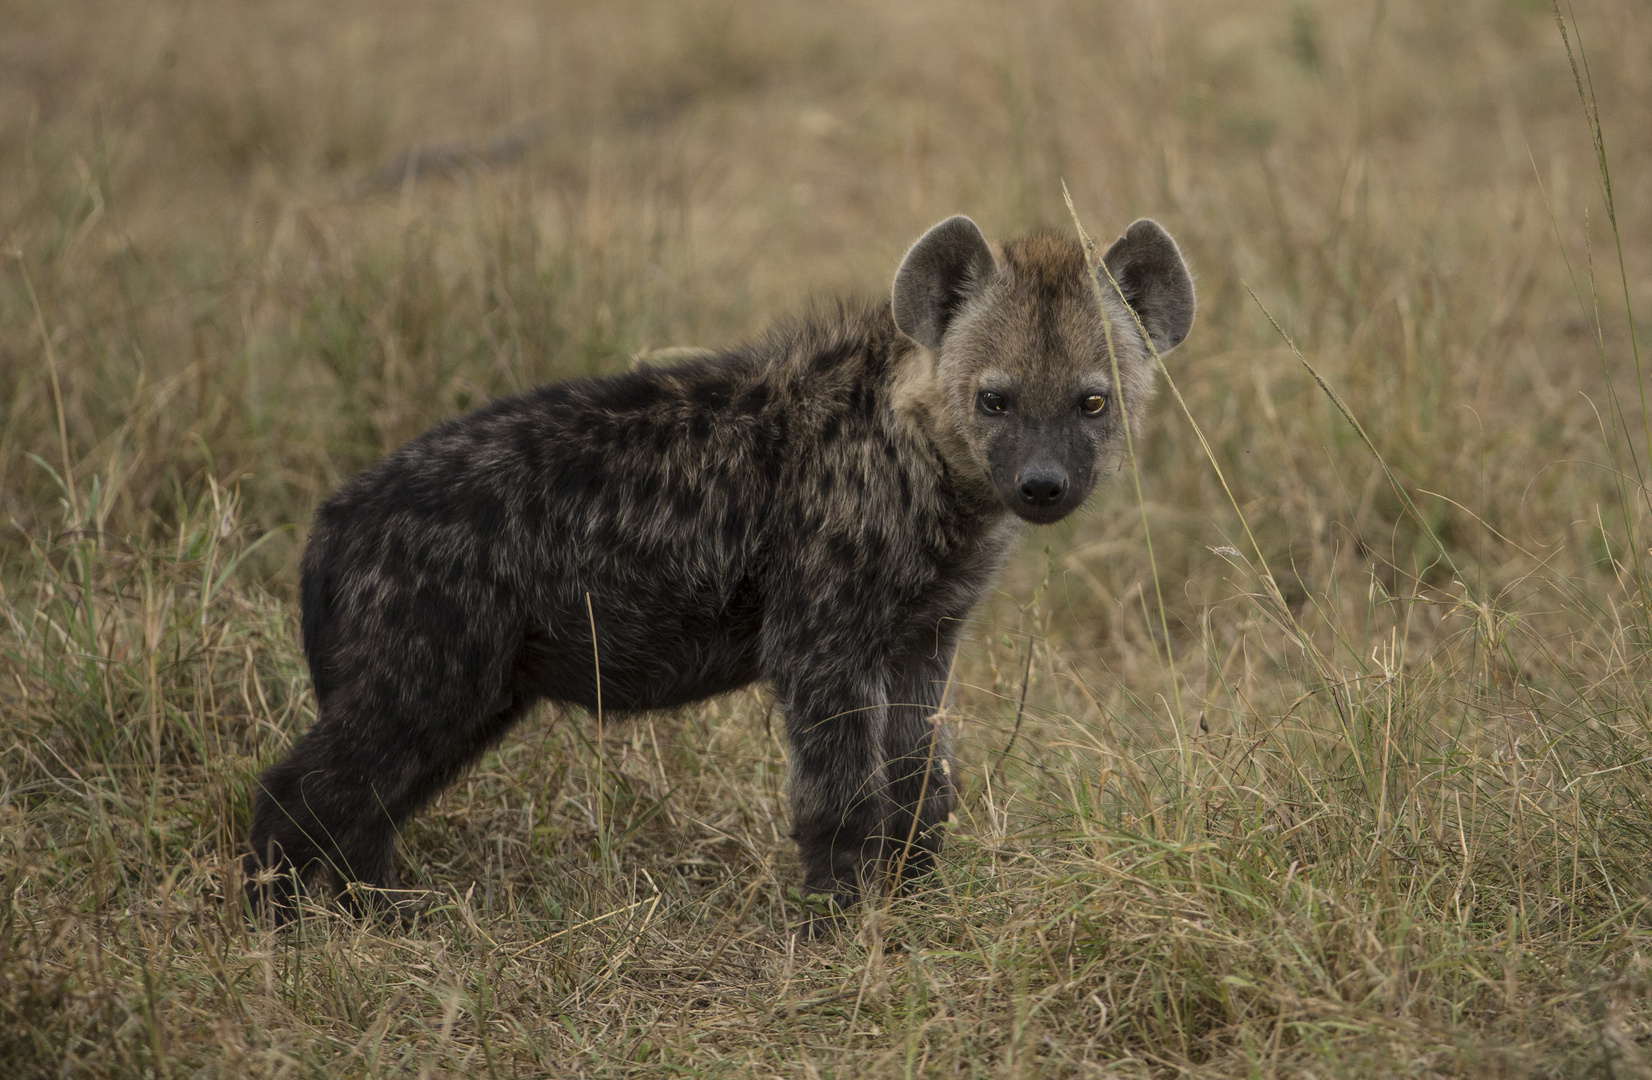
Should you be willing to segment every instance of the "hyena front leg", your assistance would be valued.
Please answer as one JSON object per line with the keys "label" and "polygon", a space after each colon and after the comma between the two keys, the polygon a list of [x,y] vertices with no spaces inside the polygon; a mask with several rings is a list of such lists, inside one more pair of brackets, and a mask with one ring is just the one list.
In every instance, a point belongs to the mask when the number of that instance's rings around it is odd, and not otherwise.
{"label": "hyena front leg", "polygon": [[887,700],[882,677],[868,673],[850,675],[836,668],[829,672],[809,672],[780,686],[791,753],[792,832],[803,865],[805,894],[828,894],[839,909],[853,906],[871,883],[880,854],[880,833],[888,812],[887,779],[883,767],[882,732],[886,722]]}
{"label": "hyena front leg", "polygon": [[884,829],[887,866],[903,885],[932,871],[944,840],[943,826],[956,804],[950,734],[942,723],[939,711],[950,672],[956,635],[935,644],[933,654],[913,657],[891,679],[888,711],[882,746],[888,780],[889,810]]}

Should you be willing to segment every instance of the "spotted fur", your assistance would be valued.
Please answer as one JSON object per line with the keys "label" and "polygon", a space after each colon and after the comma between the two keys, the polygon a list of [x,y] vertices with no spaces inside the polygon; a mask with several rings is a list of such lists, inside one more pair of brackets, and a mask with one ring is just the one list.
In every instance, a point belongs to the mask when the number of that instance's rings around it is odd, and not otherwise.
{"label": "spotted fur", "polygon": [[[1119,396],[1136,424],[1153,390],[1152,357],[1131,313],[1104,279],[1118,381],[1101,313],[1077,243],[1046,235],[990,249],[968,218],[949,219],[917,243],[897,273],[893,302],[846,304],[780,325],[758,341],[665,366],[544,386],[437,426],[350,480],[318,509],[302,566],[302,634],[320,708],[317,723],[259,781],[247,866],[249,898],[281,917],[290,908],[292,879],[395,888],[393,841],[398,824],[443,789],[540,699],[594,708],[614,713],[673,708],[763,680],[783,707],[791,753],[791,830],[802,858],[805,888],[848,906],[893,867],[907,880],[931,869],[955,796],[947,734],[935,717],[962,625],[1010,553],[1024,520],[1051,521],[1077,506],[1122,453]],[[1115,266],[1137,291],[1136,311],[1186,310],[1163,341],[1179,343],[1192,316],[1192,285],[1169,237],[1148,222],[1175,258],[1157,267]],[[1024,471],[1065,469],[1070,483],[1057,504],[1034,506],[1016,492]],[[1007,412],[982,412],[985,385],[1011,399]],[[1108,398],[1101,415],[1081,414],[1078,394]]]}

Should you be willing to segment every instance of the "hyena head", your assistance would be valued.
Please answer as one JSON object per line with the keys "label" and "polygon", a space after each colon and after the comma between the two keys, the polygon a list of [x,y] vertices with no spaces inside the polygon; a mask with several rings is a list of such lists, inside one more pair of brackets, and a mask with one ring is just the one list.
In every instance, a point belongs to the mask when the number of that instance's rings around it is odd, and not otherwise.
{"label": "hyena head", "polygon": [[893,314],[898,328],[926,350],[920,393],[931,399],[914,403],[961,464],[990,485],[998,500],[1025,520],[1040,524],[1057,521],[1085,502],[1099,477],[1116,470],[1124,455],[1126,418],[1135,434],[1156,388],[1154,360],[1182,343],[1194,317],[1193,282],[1174,240],[1153,220],[1138,220],[1106,251],[1093,286],[1079,242],[1048,233],[1009,243],[995,253],[971,219],[956,215],[930,229],[907,253],[893,283]]}

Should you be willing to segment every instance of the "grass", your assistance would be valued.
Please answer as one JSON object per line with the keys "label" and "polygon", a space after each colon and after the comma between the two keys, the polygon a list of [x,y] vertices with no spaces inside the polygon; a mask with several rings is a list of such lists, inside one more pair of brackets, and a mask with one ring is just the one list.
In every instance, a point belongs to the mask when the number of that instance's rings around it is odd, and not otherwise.
{"label": "grass", "polygon": [[[0,55],[0,460],[0,1061],[7,1076],[1652,1076],[1652,761],[1646,409],[1631,313],[1648,302],[1648,26],[1626,0],[1555,11],[1524,0],[1109,5],[624,3],[115,5],[13,4]],[[732,341],[818,296],[883,290],[905,244],[946,213],[968,211],[993,235],[1070,225],[1063,180],[1088,230],[1103,241],[1141,213],[1165,222],[1195,267],[1202,308],[1134,464],[1078,521],[1036,532],[968,636],[950,702],[965,795],[941,874],[922,896],[869,906],[833,941],[796,940],[798,872],[785,833],[784,748],[761,689],[626,725],[544,710],[407,828],[402,856],[431,907],[412,927],[354,923],[323,907],[278,934],[250,929],[235,902],[253,775],[314,718],[296,633],[295,566],[311,509],[342,478],[442,417],[551,377],[622,369],[649,350]]]}

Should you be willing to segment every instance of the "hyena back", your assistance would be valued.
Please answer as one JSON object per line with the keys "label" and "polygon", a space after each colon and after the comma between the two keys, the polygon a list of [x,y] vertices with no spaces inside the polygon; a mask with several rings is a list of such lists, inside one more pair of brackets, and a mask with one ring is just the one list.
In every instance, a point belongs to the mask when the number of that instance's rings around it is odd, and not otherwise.
{"label": "hyena back", "polygon": [[791,754],[792,825],[807,889],[849,906],[886,871],[909,880],[932,867],[955,796],[946,732],[935,718],[961,627],[1009,554],[1023,521],[1048,524],[1072,512],[1122,459],[1125,421],[1138,426],[1155,386],[1154,357],[1178,345],[1193,323],[1193,285],[1174,241],[1153,221],[1136,222],[1106,254],[1098,291],[1077,242],[1046,234],[992,248],[969,219],[955,216],[932,229],[905,256],[889,300],[801,318],[747,345],[666,367],[548,385],[438,426],[350,480],[318,510],[301,571],[302,636],[320,708],[317,723],[260,779],[247,864],[249,898],[279,920],[290,910],[292,881],[395,888],[393,842],[400,822],[443,789],[539,699],[596,707],[618,712],[674,708],[764,679],[783,708]]}

